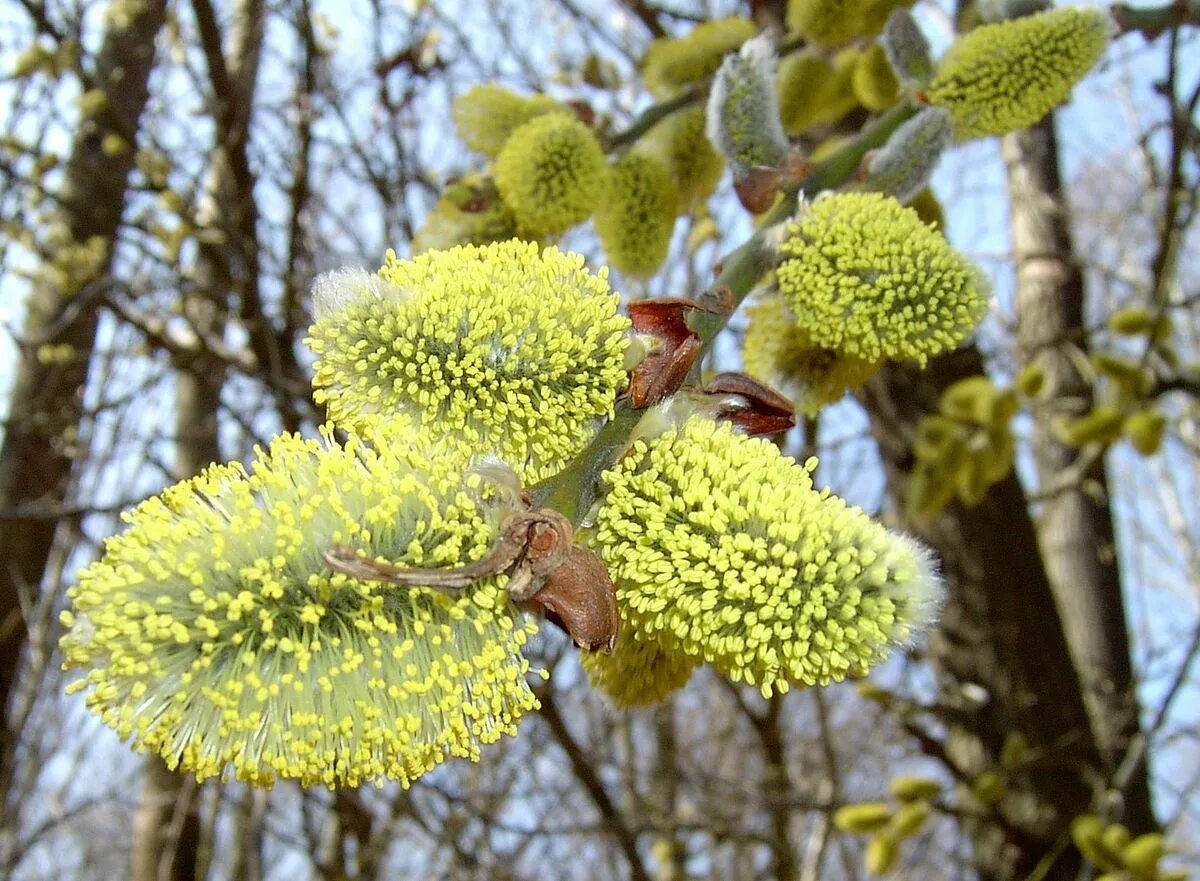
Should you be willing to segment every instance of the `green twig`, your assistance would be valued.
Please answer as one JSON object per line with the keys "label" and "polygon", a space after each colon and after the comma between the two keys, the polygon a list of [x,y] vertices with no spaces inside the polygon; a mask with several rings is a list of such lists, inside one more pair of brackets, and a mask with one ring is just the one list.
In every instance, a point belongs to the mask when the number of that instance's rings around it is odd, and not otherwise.
{"label": "green twig", "polygon": [[612,135],[608,140],[606,145],[610,150],[631,145],[658,123],[673,113],[699,101],[707,94],[707,86],[702,84],[688,89],[673,97],[652,105],[643,112],[625,129]]}

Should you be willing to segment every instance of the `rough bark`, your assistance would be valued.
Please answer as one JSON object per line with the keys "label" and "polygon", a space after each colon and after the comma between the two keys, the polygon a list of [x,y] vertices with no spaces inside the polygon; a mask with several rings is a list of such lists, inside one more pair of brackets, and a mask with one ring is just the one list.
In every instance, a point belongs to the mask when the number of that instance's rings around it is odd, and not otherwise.
{"label": "rough bark", "polygon": [[[947,738],[926,740],[927,749],[945,749],[942,757],[963,784],[999,767],[999,757],[1006,738],[1018,733],[1028,745],[1028,761],[1004,774],[1006,794],[994,808],[978,805],[978,815],[963,818],[974,844],[976,868],[985,881],[1025,877],[1062,841],[1070,820],[1088,807],[1100,761],[1024,492],[1014,474],[992,488],[981,504],[968,508],[954,502],[929,524],[905,524],[937,550],[951,593],[937,632],[931,637],[930,652],[940,680]],[[933,360],[925,372],[909,365],[888,365],[865,389],[865,400],[893,495],[901,499],[913,462],[911,450],[917,424],[923,415],[936,411],[938,395],[956,380],[983,372],[982,357],[973,346]],[[1068,847],[1052,862],[1044,879],[1073,879],[1078,868],[1078,855]]]}
{"label": "rough bark", "polygon": [[[1053,116],[1025,131],[1009,134],[1001,142],[1007,173],[1016,279],[1018,347],[1022,365],[1037,364],[1045,374],[1044,409],[1037,413],[1032,434],[1032,451],[1040,486],[1049,487],[1082,455],[1079,449],[1060,443],[1053,430],[1053,421],[1086,414],[1093,405],[1092,386],[1078,369],[1079,354],[1086,350],[1084,281],[1072,241],[1068,209],[1061,185]],[[1101,456],[1073,482],[1046,495],[1039,505],[1035,523],[1043,559],[1065,631],[1106,775],[1111,778],[1139,731],[1138,709],[1107,481]],[[1147,831],[1155,827],[1146,768],[1143,764],[1126,787],[1123,821],[1136,831]]]}
{"label": "rough bark", "polygon": [[[67,162],[55,217],[51,222],[63,225],[77,244],[100,238],[106,245],[105,254],[88,279],[76,279],[70,291],[44,274],[30,293],[0,456],[0,545],[5,551],[0,573],[0,787],[0,802],[6,800],[12,775],[18,727],[10,717],[21,657],[29,633],[24,614],[40,586],[59,523],[72,515],[69,489],[76,453],[70,438],[79,434],[84,411],[83,397],[98,324],[98,309],[87,299],[96,294],[112,264],[112,246],[124,209],[128,177],[134,162],[133,149],[108,156],[101,147],[105,134],[118,133],[129,145],[136,142],[139,120],[147,102],[149,77],[154,61],[156,36],[165,21],[165,0],[148,0],[138,5],[135,15],[112,18],[95,61],[91,86],[104,91],[108,106],[94,119],[82,121]],[[70,347],[73,355],[67,362],[47,364],[37,360],[37,349],[44,344]]]}

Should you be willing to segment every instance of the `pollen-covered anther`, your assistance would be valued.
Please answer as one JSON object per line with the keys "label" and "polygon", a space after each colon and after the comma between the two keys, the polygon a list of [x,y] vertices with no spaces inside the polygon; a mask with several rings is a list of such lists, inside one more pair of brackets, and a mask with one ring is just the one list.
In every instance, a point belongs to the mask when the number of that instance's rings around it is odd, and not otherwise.
{"label": "pollen-covered anther", "polygon": [[957,138],[964,140],[1002,134],[1031,126],[1069,97],[1072,88],[1095,64],[1107,46],[1111,24],[1107,11],[1099,8],[1069,7],[979,27],[958,40],[943,58],[927,90],[928,101],[951,111]]}
{"label": "pollen-covered anther", "polygon": [[215,466],[141,504],[126,517],[129,529],[107,541],[103,558],[80,572],[61,645],[67,665],[86,670],[69,690],[85,691],[88,708],[136,746],[199,778],[232,776],[262,786],[287,777],[306,785],[351,786],[390,777],[405,785],[451,756],[478,759],[481,746],[514,732],[520,716],[538,705],[525,680],[530,668],[520,649],[536,628],[507,597],[505,575],[483,577],[451,595],[429,588],[358,579],[330,568],[321,552],[344,544],[360,549],[365,560],[394,567],[454,568],[486,556],[498,537],[510,497],[475,474],[463,474],[461,457],[426,452],[413,435],[378,435],[370,447],[352,438],[344,447],[331,442],[282,435],[258,455],[248,474],[239,464]]}
{"label": "pollen-covered anther", "polygon": [[625,154],[611,168],[606,195],[595,217],[595,227],[610,264],[619,271],[640,278],[649,277],[657,271],[666,257],[675,223],[676,209],[679,197],[669,169],[661,159],[649,153],[633,151]]}
{"label": "pollen-covered anther", "polygon": [[544,114],[522,125],[508,139],[495,161],[495,180],[503,201],[512,213],[523,236],[530,239],[557,236],[587,219],[603,197],[607,180],[607,163],[602,148],[591,130],[576,118],[559,114]]}
{"label": "pollen-covered anther", "polygon": [[526,485],[556,473],[590,441],[627,382],[624,358],[628,320],[617,314],[618,296],[610,290],[605,271],[595,275],[586,269],[581,256],[514,240],[481,247],[465,246],[398,261],[392,254],[378,276],[346,294],[339,310],[326,314],[311,327],[308,342],[316,355],[313,398],[326,405],[332,421],[349,430],[370,435],[377,424],[402,424],[418,429],[474,457],[489,453],[514,465]]}
{"label": "pollen-covered anther", "polygon": [[878,371],[880,363],[815,346],[807,332],[801,329],[780,295],[772,293],[757,298],[745,308],[748,320],[743,347],[745,371],[756,378],[779,388],[793,398],[796,411],[812,416],[826,405],[839,401],[848,391],[859,387]]}
{"label": "pollen-covered anther", "polygon": [[599,690],[620,707],[641,707],[660,703],[671,693],[685,686],[696,668],[701,664],[701,658],[666,650],[656,643],[639,640],[631,629],[627,628],[620,633],[614,649],[610,654],[586,653],[579,657],[591,685]]}
{"label": "pollen-covered anther", "polygon": [[927,550],[909,538],[890,531],[841,500],[813,487],[810,476],[815,460],[803,466],[782,455],[774,444],[737,434],[731,427],[695,417],[653,439],[641,438],[604,477],[609,489],[601,504],[589,542],[604,557],[616,586],[623,631],[646,646],[707,661],[725,676],[757,686],[766,695],[787,690],[790,685],[824,684],[864,673],[932,620],[940,600],[941,587]]}
{"label": "pollen-covered anther", "polygon": [[915,213],[892,198],[875,193],[827,194],[802,207],[799,218],[789,225],[777,274],[777,285],[797,324],[814,346],[870,361],[910,359],[922,364],[932,355],[958,346],[974,329],[987,310],[983,274]]}

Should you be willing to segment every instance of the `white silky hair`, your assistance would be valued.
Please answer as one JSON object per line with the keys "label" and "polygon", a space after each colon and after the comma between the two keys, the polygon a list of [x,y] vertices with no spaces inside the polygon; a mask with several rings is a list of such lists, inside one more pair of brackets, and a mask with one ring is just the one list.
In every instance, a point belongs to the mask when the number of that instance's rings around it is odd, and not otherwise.
{"label": "white silky hair", "polygon": [[320,320],[343,311],[361,300],[369,298],[380,301],[399,301],[411,295],[390,283],[377,274],[358,267],[345,267],[318,275],[312,285],[312,306],[314,320]]}

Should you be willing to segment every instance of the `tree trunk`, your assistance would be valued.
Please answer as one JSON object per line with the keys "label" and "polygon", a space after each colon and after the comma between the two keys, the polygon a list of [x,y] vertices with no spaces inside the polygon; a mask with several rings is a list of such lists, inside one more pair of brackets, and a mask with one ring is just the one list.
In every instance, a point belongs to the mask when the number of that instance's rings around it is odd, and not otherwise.
{"label": "tree trunk", "polygon": [[[1036,364],[1044,371],[1046,409],[1036,415],[1032,437],[1032,451],[1041,487],[1049,486],[1080,457],[1080,450],[1060,443],[1052,429],[1054,419],[1079,417],[1093,406],[1092,384],[1078,370],[1075,356],[1087,349],[1084,321],[1085,292],[1081,270],[1072,242],[1068,208],[1061,188],[1053,115],[1029,129],[1005,136],[1001,144],[1008,175],[1011,228],[1016,269],[1017,339],[1022,365]],[[1110,779],[1139,731],[1138,708],[1106,477],[1101,457],[1071,485],[1048,495],[1040,504],[1036,525],[1041,553],[1062,620],[1105,772]],[[1143,763],[1126,788],[1123,821],[1137,833],[1155,828],[1148,783],[1148,770]]]}
{"label": "tree trunk", "polygon": [[[194,779],[184,778],[167,768],[159,757],[150,757],[144,764],[141,794],[133,825],[133,846],[131,850],[131,881],[192,881],[196,878],[195,859],[199,843],[199,826],[194,809],[198,787]],[[154,847],[145,846],[153,841]]]}
{"label": "tree trunk", "polygon": [[[1088,808],[1099,757],[1023,490],[1014,474],[992,488],[979,505],[968,508],[954,501],[928,525],[906,525],[939,552],[950,593],[941,624],[930,640],[931,655],[941,682],[941,700],[949,729],[942,757],[963,785],[999,768],[1002,748],[1011,735],[1020,735],[1029,747],[1025,761],[1002,772],[1006,793],[994,807],[978,804],[978,816],[963,819],[974,844],[977,870],[985,881],[1026,877],[1063,837],[1071,819]],[[901,499],[913,462],[911,450],[917,424],[924,414],[936,412],[938,395],[954,381],[983,372],[981,354],[972,346],[933,360],[926,371],[905,364],[889,364],[865,389],[865,400],[894,498]],[[1044,879],[1074,879],[1079,863],[1074,848],[1066,848],[1051,865]],[[930,737],[924,746],[937,751],[940,740]]]}
{"label": "tree trunk", "polygon": [[[222,339],[230,293],[244,294],[258,273],[244,271],[248,260],[257,259],[255,242],[242,241],[240,216],[253,201],[253,190],[246,191],[234,169],[245,166],[251,111],[263,38],[264,10],[262,0],[243,0],[236,6],[228,61],[221,51],[219,38],[212,40],[215,17],[206,3],[197,3],[197,17],[211,32],[205,46],[214,85],[218,138],[197,214],[197,228],[217,230],[221,235],[204,240],[192,276],[194,283],[184,292],[183,311],[201,339]],[[182,775],[169,773],[156,756],[147,761],[141,807],[133,841],[136,865],[156,865],[160,875],[135,877],[134,881],[187,881],[196,877],[196,847],[184,851],[181,843],[198,841],[199,816],[194,784]],[[186,479],[221,458],[218,440],[218,411],[226,372],[222,362],[201,350],[185,364],[176,364],[176,479]],[[162,874],[166,864],[151,855],[163,853],[178,825],[188,829],[176,850],[169,877]],[[257,851],[258,842],[248,840],[243,844]]]}
{"label": "tree trunk", "polygon": [[[108,156],[101,146],[105,135],[115,133],[131,145],[136,142],[139,120],[148,100],[148,82],[155,55],[155,38],[165,20],[165,0],[144,0],[132,15],[112,17],[95,61],[92,87],[103,90],[108,105],[95,117],[81,123],[66,166],[54,224],[63,224],[75,244],[96,240],[104,242],[104,253],[87,278],[72,279],[68,287],[50,274],[41,275],[31,291],[0,455],[0,545],[5,551],[0,571],[0,758],[0,805],[6,802],[14,770],[14,753],[20,725],[11,715],[19,667],[28,632],[23,612],[38,592],[60,520],[72,516],[69,486],[76,453],[72,437],[78,436],[84,415],[84,392],[98,324],[98,308],[85,300],[95,294],[112,266],[112,245],[123,213],[128,177],[134,163],[134,149]],[[44,344],[69,347],[72,355],[65,363],[41,363],[36,352]]]}

